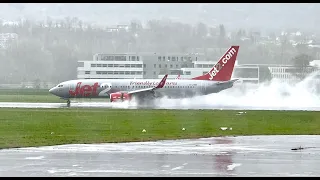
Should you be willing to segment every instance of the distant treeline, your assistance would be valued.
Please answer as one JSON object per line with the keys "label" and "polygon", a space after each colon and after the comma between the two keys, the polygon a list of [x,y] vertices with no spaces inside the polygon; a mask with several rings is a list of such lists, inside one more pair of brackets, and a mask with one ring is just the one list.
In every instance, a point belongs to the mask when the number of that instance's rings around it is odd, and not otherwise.
{"label": "distant treeline", "polygon": [[8,48],[1,50],[0,59],[1,64],[0,69],[0,83],[19,83],[25,81],[44,81],[57,82],[76,78],[77,60],[91,60],[94,53],[114,53],[137,52],[157,52],[162,53],[166,52],[189,53],[193,53],[200,52],[206,54],[208,60],[216,60],[231,45],[240,45],[240,51],[238,59],[240,64],[249,63],[281,63],[286,62],[296,55],[296,50],[289,44],[289,40],[284,37],[281,41],[281,45],[276,45],[276,35],[270,35],[268,42],[264,44],[259,44],[262,40],[258,32],[252,32],[240,29],[236,32],[228,32],[226,27],[223,24],[216,27],[209,27],[205,24],[201,23],[194,25],[162,20],[149,20],[144,27],[138,20],[131,21],[127,30],[112,31],[105,27],[93,27],[89,24],[85,24],[77,18],[66,18],[62,20],[53,20],[48,18],[46,22],[35,22],[26,20],[17,25],[0,25],[0,33],[17,33],[18,39],[9,42]]}

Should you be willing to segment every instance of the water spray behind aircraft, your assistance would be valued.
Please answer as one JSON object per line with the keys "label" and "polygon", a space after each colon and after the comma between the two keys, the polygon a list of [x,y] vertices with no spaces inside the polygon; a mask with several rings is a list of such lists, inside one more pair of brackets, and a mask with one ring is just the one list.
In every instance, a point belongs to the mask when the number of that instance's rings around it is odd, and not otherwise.
{"label": "water spray behind aircraft", "polygon": [[[261,83],[258,85],[249,84],[247,83],[234,85],[234,87],[216,94],[212,94],[204,96],[200,96],[192,98],[178,99],[169,99],[165,97],[160,99],[155,100],[155,108],[168,109],[245,109],[287,110],[308,110],[316,108],[320,109],[320,96],[317,92],[319,85],[320,85],[316,79],[317,73],[313,73],[302,81],[292,84],[282,82],[276,79],[266,83]],[[122,103],[116,106],[124,106],[128,107],[137,106],[133,103]]]}

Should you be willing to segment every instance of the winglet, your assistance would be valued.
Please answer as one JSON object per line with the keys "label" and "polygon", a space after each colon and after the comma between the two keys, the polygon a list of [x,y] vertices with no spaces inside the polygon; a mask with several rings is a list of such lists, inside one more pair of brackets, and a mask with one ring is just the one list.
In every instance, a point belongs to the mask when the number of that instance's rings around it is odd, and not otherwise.
{"label": "winglet", "polygon": [[179,73],[176,79],[181,79],[180,76],[180,75]]}
{"label": "winglet", "polygon": [[168,74],[166,74],[160,82],[155,88],[163,88],[166,82],[166,81]]}

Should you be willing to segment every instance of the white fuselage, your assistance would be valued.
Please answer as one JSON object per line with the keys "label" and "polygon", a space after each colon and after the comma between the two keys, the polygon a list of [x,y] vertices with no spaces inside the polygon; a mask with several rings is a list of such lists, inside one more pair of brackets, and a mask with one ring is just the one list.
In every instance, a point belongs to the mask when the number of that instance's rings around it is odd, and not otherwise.
{"label": "white fuselage", "polygon": [[[71,98],[104,98],[109,97],[110,93],[123,92],[127,92],[154,87],[158,85],[160,79],[80,79],[78,80],[74,80],[66,81],[60,84],[51,91],[55,92],[53,94],[66,99]],[[219,92],[222,90],[232,87],[233,83],[220,84],[216,81],[198,80],[167,80],[164,87],[154,90],[156,96],[161,97],[166,96],[170,98],[174,98],[191,97],[199,95],[205,95]]]}

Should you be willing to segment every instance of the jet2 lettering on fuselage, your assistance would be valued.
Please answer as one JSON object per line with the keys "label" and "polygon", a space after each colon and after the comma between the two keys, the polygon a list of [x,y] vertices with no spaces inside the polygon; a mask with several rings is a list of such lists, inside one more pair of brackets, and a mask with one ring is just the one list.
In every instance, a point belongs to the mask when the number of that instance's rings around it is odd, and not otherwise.
{"label": "jet2 lettering on fuselage", "polygon": [[69,90],[69,93],[70,97],[83,97],[96,96],[98,95],[97,90],[99,86],[98,82],[95,82],[92,86],[90,85],[85,85],[81,86],[82,82],[78,82],[74,91],[73,90]]}

